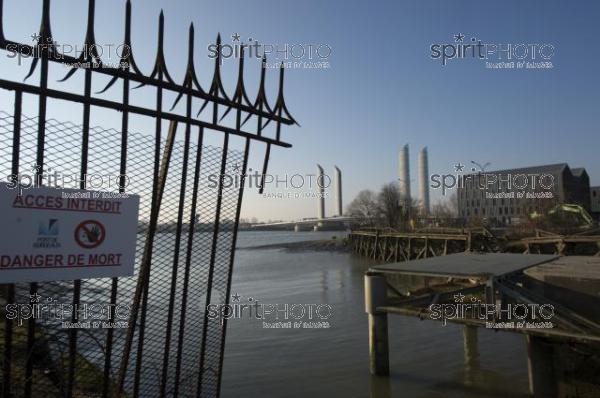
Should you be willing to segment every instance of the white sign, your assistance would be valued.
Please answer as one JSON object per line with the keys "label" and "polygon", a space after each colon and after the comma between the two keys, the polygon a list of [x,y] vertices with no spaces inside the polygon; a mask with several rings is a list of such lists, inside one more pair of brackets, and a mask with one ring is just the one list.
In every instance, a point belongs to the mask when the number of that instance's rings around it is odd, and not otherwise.
{"label": "white sign", "polygon": [[125,276],[133,275],[138,217],[139,196],[71,189],[35,188],[27,190],[9,189],[6,184],[0,183],[0,275],[0,283],[32,282]]}

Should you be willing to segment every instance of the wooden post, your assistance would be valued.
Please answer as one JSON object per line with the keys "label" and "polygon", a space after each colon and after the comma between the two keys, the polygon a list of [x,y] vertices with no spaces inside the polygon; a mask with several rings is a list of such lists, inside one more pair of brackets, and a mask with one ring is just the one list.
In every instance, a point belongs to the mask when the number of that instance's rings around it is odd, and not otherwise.
{"label": "wooden post", "polygon": [[[488,304],[496,305],[496,298],[495,291],[494,278],[493,276],[489,276],[489,278],[486,282],[484,290],[485,298],[485,303]],[[492,316],[494,318],[490,321],[496,321],[497,319],[497,315],[498,315],[496,311],[495,310]]]}
{"label": "wooden post", "polygon": [[494,281],[494,277],[490,276],[486,283],[485,290],[486,305],[487,304],[496,304],[495,290]]}
{"label": "wooden post", "polygon": [[466,246],[466,251],[469,252],[472,250],[472,236],[471,231],[468,231],[468,234]]}
{"label": "wooden post", "polygon": [[553,348],[552,343],[543,338],[535,336],[527,335],[526,337],[528,352],[528,368],[530,392],[534,398],[552,398],[558,396],[557,381],[554,374],[553,355]]}
{"label": "wooden post", "polygon": [[561,240],[557,242],[557,254],[562,256],[565,255],[566,245],[567,244],[563,241],[565,240]]}
{"label": "wooden post", "polygon": [[477,376],[477,372],[480,368],[480,356],[478,348],[478,328],[474,326],[466,325],[463,328],[463,342],[465,370],[465,382],[469,385],[474,384]]}
{"label": "wooden post", "polygon": [[470,370],[478,367],[479,365],[478,335],[478,331],[476,326],[465,325],[463,329],[463,337],[464,349],[465,363]]}
{"label": "wooden post", "polygon": [[368,315],[369,339],[369,365],[370,373],[374,375],[385,376],[389,375],[389,356],[388,333],[388,326],[387,313],[378,310],[377,308],[387,305],[387,284],[384,276],[378,274],[367,272],[364,277],[365,295],[365,310]]}

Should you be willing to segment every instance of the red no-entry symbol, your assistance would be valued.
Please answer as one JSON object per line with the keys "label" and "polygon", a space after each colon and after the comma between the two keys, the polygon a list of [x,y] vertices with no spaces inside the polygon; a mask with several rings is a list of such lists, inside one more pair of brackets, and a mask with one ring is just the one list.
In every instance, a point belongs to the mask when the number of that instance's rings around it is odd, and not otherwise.
{"label": "red no-entry symbol", "polygon": [[100,222],[93,220],[86,220],[77,225],[75,229],[75,240],[78,245],[83,248],[90,249],[94,248],[98,246],[104,241],[106,234],[105,228]]}

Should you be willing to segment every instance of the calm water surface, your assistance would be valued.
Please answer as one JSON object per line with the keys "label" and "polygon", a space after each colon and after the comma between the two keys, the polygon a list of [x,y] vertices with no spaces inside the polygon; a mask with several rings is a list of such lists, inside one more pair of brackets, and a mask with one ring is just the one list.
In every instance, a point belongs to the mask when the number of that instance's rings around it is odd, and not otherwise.
{"label": "calm water surface", "polygon": [[368,371],[367,319],[363,306],[363,274],[370,264],[347,253],[315,252],[288,252],[280,249],[252,250],[251,246],[341,236],[341,232],[240,232],[236,256],[232,292],[242,296],[241,302],[251,297],[265,304],[324,303],[334,307],[329,329],[262,329],[262,321],[253,319],[234,319],[229,321],[222,390],[222,397],[527,397],[527,364],[524,338],[519,335],[479,330],[479,358],[466,364],[461,327],[397,316],[389,316],[390,352],[390,378],[372,378]]}

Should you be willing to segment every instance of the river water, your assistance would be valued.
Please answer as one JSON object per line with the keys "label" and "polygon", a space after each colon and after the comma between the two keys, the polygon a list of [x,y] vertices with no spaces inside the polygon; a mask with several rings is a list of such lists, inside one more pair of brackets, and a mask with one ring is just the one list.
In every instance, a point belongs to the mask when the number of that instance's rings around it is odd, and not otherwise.
{"label": "river water", "polygon": [[250,249],[254,246],[341,236],[339,232],[252,232],[239,233],[231,293],[240,295],[240,302],[247,302],[249,298],[273,305],[314,304],[329,304],[333,310],[328,329],[281,329],[263,328],[263,320],[247,317],[229,320],[224,365],[222,397],[418,397],[528,397],[526,345],[523,336],[509,333],[478,330],[478,357],[465,360],[462,330],[460,326],[391,315],[389,319],[390,353],[390,378],[370,377],[368,369],[367,317],[364,312],[363,295],[363,273],[371,264],[348,253],[317,251],[290,252],[283,249]]}

